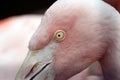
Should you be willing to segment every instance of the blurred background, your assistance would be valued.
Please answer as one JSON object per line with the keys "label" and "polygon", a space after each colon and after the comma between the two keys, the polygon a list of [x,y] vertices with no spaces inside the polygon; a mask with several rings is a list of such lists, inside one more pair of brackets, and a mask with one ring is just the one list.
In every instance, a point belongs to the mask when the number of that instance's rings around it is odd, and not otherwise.
{"label": "blurred background", "polygon": [[57,0],[0,0],[0,19],[2,19],[10,16],[17,15],[25,14],[32,13],[41,13],[45,11],[52,3],[56,1]]}

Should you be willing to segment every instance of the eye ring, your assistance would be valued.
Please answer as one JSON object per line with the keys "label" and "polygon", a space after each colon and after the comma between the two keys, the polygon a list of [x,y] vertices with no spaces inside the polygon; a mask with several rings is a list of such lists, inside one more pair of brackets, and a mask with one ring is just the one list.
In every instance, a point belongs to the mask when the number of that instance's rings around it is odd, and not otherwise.
{"label": "eye ring", "polygon": [[59,41],[61,41],[65,39],[65,35],[66,35],[65,31],[61,30],[57,30],[54,34],[54,40]]}

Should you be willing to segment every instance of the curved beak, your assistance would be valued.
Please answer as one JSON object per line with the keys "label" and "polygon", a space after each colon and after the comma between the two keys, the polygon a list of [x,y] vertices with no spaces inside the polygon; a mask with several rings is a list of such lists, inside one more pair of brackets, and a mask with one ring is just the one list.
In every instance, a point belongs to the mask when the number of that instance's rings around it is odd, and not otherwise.
{"label": "curved beak", "polygon": [[53,58],[53,55],[52,54],[54,49],[54,45],[50,45],[52,44],[49,45],[42,49],[37,51],[29,51],[26,58],[17,74],[15,80],[54,80],[54,75],[55,75],[52,62]]}

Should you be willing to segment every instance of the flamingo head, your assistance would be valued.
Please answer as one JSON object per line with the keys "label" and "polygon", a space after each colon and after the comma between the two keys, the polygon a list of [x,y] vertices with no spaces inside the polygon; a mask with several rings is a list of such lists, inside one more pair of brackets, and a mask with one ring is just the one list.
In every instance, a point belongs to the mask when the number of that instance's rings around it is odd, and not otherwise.
{"label": "flamingo head", "polygon": [[[107,48],[106,37],[107,31],[105,27],[110,26],[109,22],[113,16],[111,16],[112,12],[110,13],[106,13],[109,11],[115,11],[114,9],[107,4],[100,0],[91,0],[93,1],[87,0],[59,0],[53,4],[46,12],[42,18],[40,26],[38,28],[32,37],[29,44],[29,51],[27,56],[16,77],[16,80],[65,80],[74,75],[80,72],[86,68],[92,63],[95,61],[100,59],[105,52]],[[109,21],[106,21],[107,18],[109,18]]]}

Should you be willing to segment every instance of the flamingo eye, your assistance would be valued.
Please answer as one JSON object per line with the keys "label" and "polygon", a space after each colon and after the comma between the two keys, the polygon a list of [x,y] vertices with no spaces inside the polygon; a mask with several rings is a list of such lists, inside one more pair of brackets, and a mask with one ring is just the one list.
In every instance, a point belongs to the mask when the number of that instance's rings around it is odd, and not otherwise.
{"label": "flamingo eye", "polygon": [[61,41],[64,40],[65,36],[65,31],[61,30],[57,30],[54,35],[54,39],[57,41]]}

